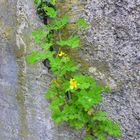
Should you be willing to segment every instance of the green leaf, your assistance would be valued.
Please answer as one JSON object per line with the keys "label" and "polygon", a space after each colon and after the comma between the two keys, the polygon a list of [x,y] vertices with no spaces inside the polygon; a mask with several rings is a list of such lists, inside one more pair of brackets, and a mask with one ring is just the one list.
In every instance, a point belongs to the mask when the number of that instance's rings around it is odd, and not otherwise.
{"label": "green leaf", "polygon": [[79,68],[80,67],[76,65],[70,60],[64,63],[62,61],[63,66],[62,64],[60,71],[61,69],[61,73],[59,73],[60,76],[64,76],[63,75],[67,73],[65,72],[76,72]]}
{"label": "green leaf", "polygon": [[72,36],[67,39],[68,40],[63,40],[57,41],[57,43],[58,45],[63,47],[64,46],[68,46],[72,48],[78,48],[79,47],[80,39],[77,35],[73,36]]}
{"label": "green leaf", "polygon": [[106,135],[105,134],[101,134],[101,132],[98,136],[98,140],[106,140]]}
{"label": "green leaf", "polygon": [[100,121],[104,121],[107,120],[107,113],[106,112],[98,111],[99,112],[95,112],[93,117],[92,120],[94,121],[98,121],[96,120]]}
{"label": "green leaf", "polygon": [[87,89],[91,86],[93,86],[93,79],[91,77],[82,75],[78,75],[74,76],[74,78],[77,82],[79,86],[78,87],[78,88],[83,89]]}
{"label": "green leaf", "polygon": [[88,116],[87,115],[83,113],[83,111],[78,108],[80,107],[73,105],[75,104],[71,104],[69,105],[65,105],[62,112],[62,117],[64,121],[69,122],[70,122],[70,126],[73,127],[75,127],[77,129],[82,129],[80,128],[84,127],[84,125],[87,121],[88,120]]}
{"label": "green leaf", "polygon": [[61,113],[60,109],[60,105],[63,104],[59,99],[56,99],[52,101],[50,105],[50,107],[52,111],[52,117],[56,123],[60,123],[62,120],[63,119]]}
{"label": "green leaf", "polygon": [[55,95],[56,97],[58,93],[58,92],[56,84],[52,83],[49,87],[48,91],[47,92],[46,94],[45,92],[45,98],[48,99],[53,100]]}
{"label": "green leaf", "polygon": [[36,63],[37,60],[36,59],[37,55],[38,57],[38,52],[37,51],[33,51],[30,55],[28,55],[26,59],[27,63],[32,64]]}
{"label": "green leaf", "polygon": [[38,29],[32,32],[32,36],[33,36],[35,42],[38,43],[42,43],[46,38],[47,34],[49,34],[49,32],[44,30],[43,28],[39,29]]}
{"label": "green leaf", "polygon": [[50,49],[50,47],[54,44],[52,43],[46,43],[44,44],[40,47],[46,50]]}
{"label": "green leaf", "polygon": [[92,107],[93,106],[92,99],[90,97],[86,96],[87,92],[85,90],[81,90],[83,91],[80,91],[78,97],[78,101],[77,102],[83,107],[87,110],[88,109]]}
{"label": "green leaf", "polygon": [[113,136],[118,137],[121,135],[121,131],[118,124],[113,122],[112,120],[108,120],[102,123],[105,125],[104,131],[105,129],[105,133],[106,131],[109,135]]}
{"label": "green leaf", "polygon": [[34,0],[34,4],[38,7],[41,3],[41,0]]}
{"label": "green leaf", "polygon": [[[107,134],[99,130],[98,131],[94,131],[94,135],[99,139],[97,140],[106,140],[107,135],[105,135]],[[95,127],[95,129],[96,129],[96,128]]]}
{"label": "green leaf", "polygon": [[101,91],[97,92],[93,89],[91,88],[88,92],[88,96],[90,97],[92,101],[91,102],[96,105],[100,103],[102,100]]}
{"label": "green leaf", "polygon": [[63,58],[57,57],[56,58],[52,58],[50,61],[51,66],[51,70],[55,75],[64,76],[65,73],[66,75],[66,72],[74,72],[78,70],[79,68],[79,66],[77,66],[69,59],[71,58],[65,57],[61,57]]}
{"label": "green leaf", "polygon": [[76,23],[78,27],[82,28],[86,28],[88,26],[87,21],[83,18],[82,17],[76,22],[78,23]]}
{"label": "green leaf", "polygon": [[36,62],[41,60],[41,61],[45,59],[51,59],[53,56],[54,52],[46,51],[48,52],[44,51],[40,52],[42,51],[31,51],[33,52],[29,55],[28,55],[26,59],[27,63],[32,64],[36,63]]}
{"label": "green leaf", "polygon": [[77,106],[70,105],[72,106],[66,105],[65,105],[62,112],[62,117],[64,121],[67,121],[72,120],[76,118],[77,118],[78,110],[76,107]]}
{"label": "green leaf", "polygon": [[85,123],[83,121],[79,120],[78,121],[76,117],[74,120],[70,120],[70,126],[76,128],[78,130],[83,128]]}
{"label": "green leaf", "polygon": [[53,20],[49,25],[48,23],[47,28],[49,31],[54,30],[58,30],[64,27],[69,21],[69,18],[66,14],[65,16],[58,20]]}
{"label": "green leaf", "polygon": [[95,93],[94,90],[90,89],[92,90],[86,91],[87,90],[82,90],[76,93],[78,94],[76,94],[78,97],[78,101],[77,101],[80,105],[81,106],[85,107],[83,108],[87,110],[91,108],[92,108],[93,105],[96,105],[100,103],[102,99],[102,95],[101,97],[100,93]]}
{"label": "green leaf", "polygon": [[86,135],[84,138],[84,140],[92,140],[92,135]]}
{"label": "green leaf", "polygon": [[27,63],[32,64],[36,63],[38,61],[46,58],[46,53],[41,52],[37,51],[33,51],[30,55],[28,55],[26,59]]}
{"label": "green leaf", "polygon": [[50,0],[50,2],[53,6],[54,5],[56,4],[56,0]]}
{"label": "green leaf", "polygon": [[54,8],[46,6],[44,6],[44,10],[46,14],[52,18],[55,18],[57,16],[57,12]]}
{"label": "green leaf", "polygon": [[104,138],[106,134],[109,134],[111,136],[117,137],[121,136],[121,131],[118,124],[114,123],[112,120],[108,119],[104,121],[99,121],[94,128],[94,132],[95,136],[99,137],[104,136]]}
{"label": "green leaf", "polygon": [[64,84],[62,85],[65,92],[69,91],[69,87],[70,85],[68,80],[66,80],[62,83]]}

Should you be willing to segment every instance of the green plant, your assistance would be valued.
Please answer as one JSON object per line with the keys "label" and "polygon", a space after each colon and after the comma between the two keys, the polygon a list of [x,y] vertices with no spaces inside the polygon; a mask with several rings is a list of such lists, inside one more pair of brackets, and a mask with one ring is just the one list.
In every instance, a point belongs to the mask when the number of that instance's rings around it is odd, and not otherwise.
{"label": "green plant", "polygon": [[[49,5],[55,5],[56,1],[54,0],[50,0],[50,4],[44,2],[40,0],[35,0],[35,3],[39,9],[44,9],[46,16],[50,17],[50,23],[37,30],[33,32],[34,41],[39,44],[41,49],[38,51],[33,51],[27,58],[27,63],[33,64],[38,61],[42,61],[46,59],[49,61],[51,70],[54,75],[54,77],[51,82],[48,90],[44,97],[50,101],[50,107],[52,111],[52,118],[58,123],[63,122],[67,122],[72,127],[79,129],[85,128],[87,133],[84,140],[92,140],[92,135],[96,136],[100,140],[105,140],[108,135],[118,137],[121,135],[121,132],[118,124],[113,122],[112,120],[108,118],[106,112],[100,110],[98,107],[102,100],[102,95],[100,94],[104,91],[108,92],[109,88],[108,87],[104,87],[97,84],[95,79],[94,79],[88,75],[84,75],[80,74],[78,70],[79,70],[80,66],[73,60],[68,55],[63,49],[65,48],[74,49],[78,48],[80,43],[80,37],[76,33],[67,38],[63,37],[62,31],[69,23],[69,18],[66,14],[61,18],[57,17],[58,12],[53,8]],[[76,24],[79,29],[88,27],[86,21],[81,17]]]}

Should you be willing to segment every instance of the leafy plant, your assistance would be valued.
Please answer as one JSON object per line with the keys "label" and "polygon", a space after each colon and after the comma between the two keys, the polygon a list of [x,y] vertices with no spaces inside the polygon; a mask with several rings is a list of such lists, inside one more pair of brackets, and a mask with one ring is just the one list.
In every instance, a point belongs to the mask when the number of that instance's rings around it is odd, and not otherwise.
{"label": "leafy plant", "polygon": [[78,48],[79,46],[80,40],[78,36],[76,35],[74,36],[70,36],[67,40],[63,40],[57,41],[57,45],[64,47],[64,46],[68,46],[72,48]]}
{"label": "leafy plant", "polygon": [[78,21],[77,22],[77,26],[81,28],[86,28],[88,25],[85,19],[81,17],[81,19],[80,17]]}
{"label": "leafy plant", "polygon": [[54,5],[56,4],[56,0],[50,0],[50,2],[53,6]]}
{"label": "leafy plant", "polygon": [[51,17],[52,18],[56,17],[57,13],[57,12],[54,8],[44,5],[44,7],[43,8],[46,14],[47,15]]}
{"label": "leafy plant", "polygon": [[[80,41],[80,37],[76,33],[67,38],[62,38],[63,36],[61,31],[65,28],[69,22],[69,18],[66,14],[61,18],[56,17],[58,13],[54,9],[53,7],[48,6],[48,3],[45,3],[40,0],[35,0],[35,5],[42,5],[42,7],[37,7],[44,10],[46,15],[51,18],[50,23],[37,30],[33,32],[33,36],[35,41],[40,47],[40,51],[33,51],[27,58],[27,63],[33,64],[39,61],[43,61],[46,59],[49,61],[51,70],[54,75],[54,77],[51,82],[48,90],[44,97],[50,101],[50,108],[52,112],[52,117],[55,122],[59,123],[63,121],[69,123],[70,126],[75,128],[79,130],[80,129],[85,128],[87,133],[85,136],[84,140],[92,140],[93,136],[97,137],[100,140],[105,140],[108,135],[116,137],[120,137],[121,133],[119,125],[107,117],[107,113],[98,109],[98,105],[102,102],[102,92],[105,91],[107,92],[110,89],[97,84],[95,79],[88,75],[84,75],[79,73],[80,66],[68,55],[64,48],[75,49],[79,47]],[[76,24],[79,28],[86,28],[88,23],[81,17]],[[49,0],[51,5],[55,6],[56,0]]]}
{"label": "leafy plant", "polygon": [[35,5],[38,6],[42,3],[42,0],[34,0]]}
{"label": "leafy plant", "polygon": [[84,139],[85,140],[92,140],[92,135],[86,135]]}
{"label": "leafy plant", "polygon": [[54,30],[58,30],[63,28],[67,25],[69,21],[69,17],[66,15],[65,14],[62,18],[58,19],[54,19],[51,23],[46,26],[49,31]]}

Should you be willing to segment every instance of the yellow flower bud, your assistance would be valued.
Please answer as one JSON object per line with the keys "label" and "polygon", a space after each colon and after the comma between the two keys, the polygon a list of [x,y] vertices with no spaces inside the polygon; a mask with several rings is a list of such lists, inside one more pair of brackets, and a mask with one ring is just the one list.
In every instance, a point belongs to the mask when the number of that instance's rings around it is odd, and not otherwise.
{"label": "yellow flower bud", "polygon": [[74,79],[70,79],[70,89],[78,88],[77,87],[77,81]]}
{"label": "yellow flower bud", "polygon": [[57,55],[60,57],[64,56],[66,54],[62,51]]}

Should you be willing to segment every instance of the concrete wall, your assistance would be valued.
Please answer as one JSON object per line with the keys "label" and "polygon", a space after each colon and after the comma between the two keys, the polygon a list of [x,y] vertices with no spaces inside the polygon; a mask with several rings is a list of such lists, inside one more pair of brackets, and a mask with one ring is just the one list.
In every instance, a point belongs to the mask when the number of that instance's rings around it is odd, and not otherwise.
{"label": "concrete wall", "polygon": [[114,120],[120,123],[123,134],[122,138],[119,140],[140,140],[140,1],[138,0],[87,0],[87,5],[86,3],[84,15],[86,19],[87,19],[91,26],[87,32],[84,38],[87,40],[86,44],[81,53],[83,54],[85,58],[90,64],[89,72],[96,76],[96,77],[112,87],[112,92],[108,94],[104,95],[104,101],[102,106]]}

